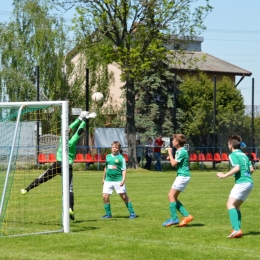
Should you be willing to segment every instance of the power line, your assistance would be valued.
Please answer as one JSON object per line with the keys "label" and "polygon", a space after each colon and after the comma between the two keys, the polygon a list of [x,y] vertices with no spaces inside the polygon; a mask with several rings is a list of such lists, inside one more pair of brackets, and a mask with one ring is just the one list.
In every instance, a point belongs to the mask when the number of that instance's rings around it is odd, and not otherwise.
{"label": "power line", "polygon": [[[249,62],[260,62],[260,58],[256,59],[230,59],[228,60],[233,62],[235,61],[238,62],[236,61]],[[239,56],[239,55],[240,54],[236,55]]]}
{"label": "power line", "polygon": [[205,33],[209,32],[222,33],[237,33],[242,34],[240,33],[249,34],[260,34],[260,31],[243,30],[234,30],[218,29],[207,29],[203,32]]}
{"label": "power line", "polygon": [[[248,87],[245,87],[243,88],[240,89],[245,89],[250,88]],[[260,86],[255,86],[255,88],[259,88]],[[251,85],[250,87],[251,88]]]}
{"label": "power line", "polygon": [[0,14],[1,13],[11,14],[11,12],[2,10],[0,10]]}
{"label": "power line", "polygon": [[[232,56],[238,56],[238,54],[225,54],[221,53],[223,54],[217,53],[213,54],[215,55],[219,55]],[[260,54],[239,54],[239,56],[260,56]]]}
{"label": "power line", "polygon": [[224,39],[210,39],[206,38],[207,42],[209,39],[209,41],[213,40],[211,41],[223,41],[238,42],[248,42],[246,43],[251,42],[260,42],[260,40],[238,40]]}

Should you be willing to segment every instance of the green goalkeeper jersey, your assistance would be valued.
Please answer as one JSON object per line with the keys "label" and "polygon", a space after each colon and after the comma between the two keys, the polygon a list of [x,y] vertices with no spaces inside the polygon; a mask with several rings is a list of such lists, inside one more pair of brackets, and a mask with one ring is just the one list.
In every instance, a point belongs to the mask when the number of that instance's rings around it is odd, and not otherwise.
{"label": "green goalkeeper jersey", "polygon": [[235,176],[235,182],[236,184],[248,182],[253,183],[252,176],[250,170],[250,168],[252,165],[249,159],[245,153],[243,153],[240,149],[236,149],[238,150],[234,150],[229,156],[229,159],[232,166],[232,167],[239,166],[240,170],[239,172],[235,173],[234,178]]}
{"label": "green goalkeeper jersey", "polygon": [[177,168],[177,176],[181,176],[188,177],[190,176],[189,165],[189,158],[187,150],[183,147],[176,151],[175,160],[176,161],[178,161]]}
{"label": "green goalkeeper jersey", "polygon": [[122,181],[123,178],[122,173],[123,170],[126,170],[126,162],[124,156],[123,156],[120,154],[119,154],[115,156],[112,154],[110,154],[106,156],[106,172],[105,181]]}
{"label": "green goalkeeper jersey", "polygon": [[[76,154],[76,145],[86,125],[86,121],[77,119],[68,127],[74,131],[78,125],[79,125],[78,129],[70,139],[68,142],[69,150],[69,164],[72,164],[74,161]],[[62,144],[60,139],[60,145],[57,152],[57,161],[62,161]]]}

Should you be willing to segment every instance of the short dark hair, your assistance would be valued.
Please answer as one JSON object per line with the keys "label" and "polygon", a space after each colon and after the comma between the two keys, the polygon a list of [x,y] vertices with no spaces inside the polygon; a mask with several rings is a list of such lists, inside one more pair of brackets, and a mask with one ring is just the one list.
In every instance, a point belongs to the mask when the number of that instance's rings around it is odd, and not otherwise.
{"label": "short dark hair", "polygon": [[234,134],[230,136],[229,137],[228,141],[234,149],[240,149],[240,145],[242,141],[242,140],[241,136],[237,135],[238,134]]}
{"label": "short dark hair", "polygon": [[111,146],[116,145],[119,149],[120,151],[121,147],[121,143],[118,141],[114,141],[111,145]]}
{"label": "short dark hair", "polygon": [[186,139],[185,135],[181,134],[175,134],[174,133],[173,138],[177,140],[180,146],[183,147],[186,141]]}

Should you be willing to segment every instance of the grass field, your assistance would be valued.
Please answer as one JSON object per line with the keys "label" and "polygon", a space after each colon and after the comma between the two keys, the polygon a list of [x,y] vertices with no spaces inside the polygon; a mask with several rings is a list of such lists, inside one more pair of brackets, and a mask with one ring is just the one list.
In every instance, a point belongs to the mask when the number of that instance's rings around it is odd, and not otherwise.
{"label": "grass field", "polygon": [[[71,230],[70,234],[58,233],[47,235],[37,235],[18,237],[0,237],[0,259],[10,260],[33,259],[51,260],[66,259],[89,259],[94,260],[105,259],[110,260],[177,259],[260,259],[260,216],[259,212],[260,200],[260,170],[256,170],[254,174],[255,187],[247,200],[242,207],[242,228],[244,235],[242,239],[226,239],[231,230],[228,214],[225,206],[228,195],[234,183],[234,178],[220,179],[216,178],[216,171],[209,170],[199,171],[192,171],[192,178],[185,192],[180,195],[180,200],[194,217],[194,221],[182,228],[175,226],[166,228],[161,225],[166,219],[170,217],[169,212],[167,194],[176,175],[175,171],[154,172],[155,171],[138,170],[129,170],[127,176],[127,188],[128,194],[131,199],[138,218],[132,220],[128,219],[129,214],[121,198],[114,193],[111,197],[111,203],[113,218],[105,220],[100,218],[104,213],[102,198],[102,171],[74,171],[74,178],[75,204],[76,221],[71,222]],[[41,189],[48,186],[48,182],[36,188]],[[30,196],[30,192],[26,196]]]}

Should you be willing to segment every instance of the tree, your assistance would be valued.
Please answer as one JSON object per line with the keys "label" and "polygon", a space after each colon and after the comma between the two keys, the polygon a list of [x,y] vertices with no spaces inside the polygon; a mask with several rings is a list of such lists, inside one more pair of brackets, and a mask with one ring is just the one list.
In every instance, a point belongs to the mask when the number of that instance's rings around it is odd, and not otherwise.
{"label": "tree", "polygon": [[[186,76],[179,87],[178,100],[178,115],[179,131],[187,135],[192,139],[195,146],[201,146],[201,139],[213,134],[213,88],[214,86],[212,81],[204,73],[200,73],[196,76]],[[217,82],[216,91],[216,109],[217,113],[216,118],[216,133],[224,143],[222,145],[226,144],[227,137],[233,132],[239,133],[245,126],[244,106],[243,98],[240,91],[236,89],[233,82],[227,77],[223,77],[221,81]],[[214,146],[211,139],[207,145],[210,146]]]}
{"label": "tree", "polygon": [[138,90],[135,86],[135,82],[140,82],[152,64],[158,60],[165,60],[168,52],[166,44],[170,42],[172,38],[178,38],[177,36],[187,35],[191,36],[198,33],[204,29],[203,20],[211,9],[208,0],[205,0],[205,6],[198,6],[192,11],[191,3],[192,4],[198,1],[194,0],[163,1],[149,0],[124,0],[118,1],[110,0],[106,1],[100,0],[93,1],[83,0],[51,0],[55,3],[65,8],[69,8],[73,5],[79,5],[78,9],[79,17],[77,20],[77,30],[81,33],[79,38],[84,39],[89,49],[93,46],[102,46],[99,50],[98,55],[103,57],[107,64],[115,62],[119,65],[122,72],[122,78],[125,82],[126,106],[126,126],[129,155],[129,168],[137,168],[136,152],[135,105],[135,99],[138,94]]}
{"label": "tree", "polygon": [[31,101],[36,100],[36,83],[35,66],[38,65],[40,69],[40,87],[41,99],[48,100],[70,100],[69,107],[81,107],[85,104],[84,95],[80,94],[84,80],[84,75],[78,75],[70,59],[66,59],[66,55],[70,47],[67,36],[68,32],[64,24],[63,19],[51,13],[52,8],[46,0],[15,0],[13,3],[14,9],[10,23],[0,23],[0,81],[3,99],[9,101]]}
{"label": "tree", "polygon": [[[254,125],[252,129],[252,111],[253,107],[251,106],[246,106],[245,113],[245,127],[243,127],[241,135],[248,148],[253,146],[252,140],[255,144],[259,152],[260,146],[260,107],[258,106],[254,106],[254,119],[253,123]],[[253,133],[253,137],[252,139],[252,135]]]}
{"label": "tree", "polygon": [[135,84],[138,89],[138,94],[136,98],[136,127],[139,133],[145,134],[147,140],[148,137],[155,137],[159,132],[164,136],[171,136],[174,128],[173,124],[174,120],[173,121],[174,93],[175,75],[171,72],[169,67],[166,62],[161,61],[153,65],[149,72],[147,72],[142,81]]}

